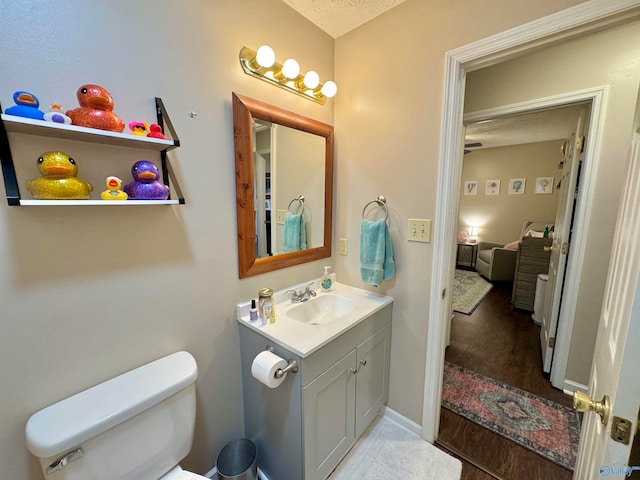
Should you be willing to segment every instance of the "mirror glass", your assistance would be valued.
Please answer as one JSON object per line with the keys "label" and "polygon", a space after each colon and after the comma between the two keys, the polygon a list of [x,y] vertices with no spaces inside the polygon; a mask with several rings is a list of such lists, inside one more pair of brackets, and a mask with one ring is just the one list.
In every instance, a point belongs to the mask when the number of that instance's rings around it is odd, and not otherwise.
{"label": "mirror glass", "polygon": [[242,278],[330,256],[331,252],[332,197],[333,177],[333,126],[233,93],[234,135],[238,232],[239,277]]}

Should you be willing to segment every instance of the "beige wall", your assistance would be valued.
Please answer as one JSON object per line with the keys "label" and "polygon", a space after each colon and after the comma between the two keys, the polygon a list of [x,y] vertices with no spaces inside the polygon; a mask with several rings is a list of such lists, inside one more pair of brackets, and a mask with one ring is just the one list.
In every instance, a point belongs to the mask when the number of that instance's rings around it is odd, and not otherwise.
{"label": "beige wall", "polygon": [[591,36],[467,75],[467,89],[465,111],[470,112],[603,85],[607,85],[609,89],[605,110],[605,123],[602,132],[602,143],[597,172],[598,181],[593,194],[593,202],[588,221],[588,237],[582,274],[579,284],[579,294],[566,377],[580,384],[588,384],[592,356],[602,300],[620,194],[629,157],[632,127],[640,77],[640,23]]}
{"label": "beige wall", "polygon": [[422,414],[433,245],[406,241],[407,218],[433,218],[433,229],[439,228],[438,218],[434,218],[436,196],[443,89],[444,59],[447,51],[580,2],[572,0],[547,0],[532,2],[497,0],[472,2],[443,0],[408,0],[395,8],[336,41],[336,75],[339,92],[335,99],[337,164],[335,236],[349,241],[349,256],[333,256],[338,279],[355,286],[364,286],[359,277],[359,222],[363,206],[381,193],[387,197],[390,213],[390,226],[397,269],[396,279],[384,283],[378,290],[394,296],[390,391],[389,406],[416,422],[421,423]]}
{"label": "beige wall", "polygon": [[[496,243],[507,243],[518,240],[524,222],[530,220],[549,224],[554,223],[557,201],[557,192],[555,185],[551,194],[535,194],[535,184],[537,177],[554,177],[556,184],[559,176],[558,163],[563,159],[559,148],[563,140],[483,149],[476,150],[464,156],[462,176],[462,192],[466,181],[478,181],[477,195],[462,195],[460,198],[458,231],[468,231],[469,226],[479,226],[478,240]],[[509,195],[509,181],[514,178],[526,178],[525,191],[523,195]],[[486,180],[500,180],[499,195],[485,195]]]}
{"label": "beige wall", "polygon": [[[75,105],[75,90],[81,83],[96,82],[108,87],[115,98],[118,114],[129,119],[152,114],[152,96],[163,97],[183,145],[170,155],[187,198],[187,206],[115,209],[92,207],[8,207],[0,202],[0,332],[0,466],[5,477],[14,480],[41,479],[38,465],[24,447],[24,424],[31,413],[57,400],[172,351],[186,349],[194,354],[199,364],[197,426],[194,447],[184,466],[203,473],[213,464],[216,452],[229,440],[243,435],[238,331],[234,318],[234,303],[250,298],[262,286],[281,288],[320,274],[324,260],[241,281],[237,280],[234,173],[230,94],[236,91],[336,126],[335,238],[347,238],[350,255],[333,257],[339,281],[359,286],[358,237],[362,206],[382,193],[388,197],[398,276],[378,289],[395,297],[390,394],[390,406],[417,422],[421,422],[432,245],[404,241],[407,218],[434,218],[445,51],[576,4],[577,0],[408,1],[341,38],[334,41],[277,0],[114,2],[69,1],[33,3],[3,0],[0,30],[5,33],[0,51],[0,100],[6,108],[14,90],[31,89],[44,103],[54,99],[69,107]],[[237,62],[240,46],[254,47],[269,42],[280,59],[292,56],[327,79],[335,75],[339,88],[337,98],[323,107],[244,75]],[[122,236],[105,236],[105,229],[115,227]]]}
{"label": "beige wall", "polygon": [[198,362],[196,439],[184,466],[203,473],[213,466],[218,451],[228,441],[243,436],[243,423],[238,328],[235,321],[235,304],[256,295],[260,287],[280,288],[320,275],[326,260],[238,281],[231,91],[236,92],[333,124],[333,103],[322,106],[268,85],[243,73],[237,58],[242,45],[254,48],[266,42],[274,48],[279,59],[295,57],[303,67],[316,69],[323,79],[334,77],[334,41],[279,0],[100,2],[30,2],[3,0],[0,26],[4,39],[0,48],[0,100],[5,108],[11,105],[14,90],[33,90],[45,108],[55,99],[68,108],[76,107],[75,91],[82,83],[95,82],[106,86],[115,98],[116,112],[125,119],[154,118],[153,96],[162,97],[183,145],[169,154],[188,202],[180,207],[10,207],[0,201],[0,472],[2,479],[33,480],[42,478],[38,464],[25,448],[24,425],[31,413],[96,383],[174,351],[188,349]]}

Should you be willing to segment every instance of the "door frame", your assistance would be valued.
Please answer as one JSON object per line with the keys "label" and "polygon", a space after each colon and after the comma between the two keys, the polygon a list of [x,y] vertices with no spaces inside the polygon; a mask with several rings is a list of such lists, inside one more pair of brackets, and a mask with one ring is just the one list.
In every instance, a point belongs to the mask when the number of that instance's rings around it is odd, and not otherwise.
{"label": "door frame", "polygon": [[[446,54],[443,99],[436,212],[437,225],[434,231],[434,248],[430,297],[422,423],[422,437],[433,444],[438,435],[447,322],[450,321],[449,300],[447,292],[451,290],[455,256],[453,239],[456,231],[464,139],[463,120],[466,72],[496,64],[552,44],[557,41],[584,36],[614,25],[619,25],[637,17],[640,0],[590,0],[573,7],[450,51]],[[592,152],[598,145],[588,145]],[[590,125],[596,126],[591,118]]]}

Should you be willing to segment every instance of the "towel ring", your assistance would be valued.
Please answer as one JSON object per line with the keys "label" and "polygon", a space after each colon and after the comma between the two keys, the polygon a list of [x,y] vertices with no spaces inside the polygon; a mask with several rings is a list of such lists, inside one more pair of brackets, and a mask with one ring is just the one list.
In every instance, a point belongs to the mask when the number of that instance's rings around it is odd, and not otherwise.
{"label": "towel ring", "polygon": [[[304,203],[305,199],[304,195],[301,195],[297,198],[295,198],[289,203],[287,211],[291,211],[291,205],[295,202],[299,202],[298,208],[302,210],[303,213],[304,211]],[[295,212],[290,212],[293,213]]]}
{"label": "towel ring", "polygon": [[365,212],[368,206],[375,203],[379,205],[380,207],[384,208],[385,214],[385,222],[388,218],[388,208],[386,202],[386,197],[383,195],[379,195],[376,199],[369,202],[364,206],[362,213],[362,217],[364,220],[365,216]]}

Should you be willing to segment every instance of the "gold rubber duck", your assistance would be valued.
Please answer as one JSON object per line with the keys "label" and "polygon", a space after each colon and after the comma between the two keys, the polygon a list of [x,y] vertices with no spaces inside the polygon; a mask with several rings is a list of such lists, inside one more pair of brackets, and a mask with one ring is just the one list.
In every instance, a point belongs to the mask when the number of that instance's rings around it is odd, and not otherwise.
{"label": "gold rubber duck", "polygon": [[28,181],[26,186],[35,199],[53,200],[54,199],[88,199],[93,188],[90,183],[77,178],[78,168],[74,159],[65,153],[58,151],[50,151],[42,154],[37,160],[37,165],[42,177]]}

